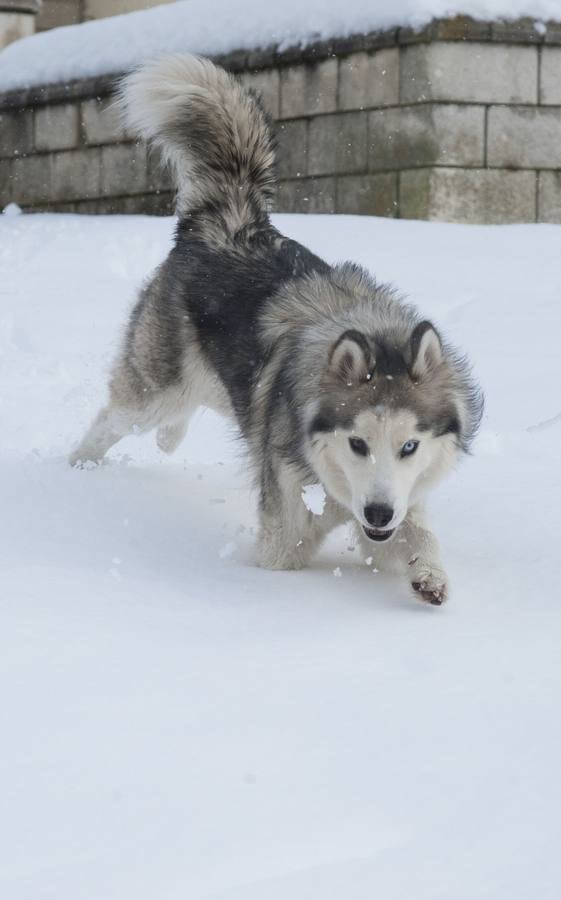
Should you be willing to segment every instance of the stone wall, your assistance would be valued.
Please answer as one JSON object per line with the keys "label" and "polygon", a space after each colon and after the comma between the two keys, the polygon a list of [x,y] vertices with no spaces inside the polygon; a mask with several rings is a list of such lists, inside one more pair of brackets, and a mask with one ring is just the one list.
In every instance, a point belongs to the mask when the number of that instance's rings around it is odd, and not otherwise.
{"label": "stone wall", "polygon": [[[219,60],[261,95],[275,122],[279,148],[279,187],[277,208],[282,211],[338,212],[464,222],[561,222],[561,23],[539,27],[528,21],[496,25],[461,18],[436,21],[420,33],[404,29],[276,53],[274,48],[254,53],[237,53]],[[166,213],[171,210],[171,184],[153,157],[121,130],[108,105],[114,82],[113,77],[0,95],[0,206],[12,201],[26,208],[94,212],[133,212]]]}
{"label": "stone wall", "polygon": [[156,6],[170,1],[168,0],[43,0],[37,21],[37,30],[41,31],[56,27],[79,23],[84,21],[117,15]]}
{"label": "stone wall", "polygon": [[83,0],[43,0],[42,4],[37,16],[36,27],[36,31],[41,31],[48,30],[55,27],[61,27],[76,24],[83,20]]}
{"label": "stone wall", "polygon": [[41,0],[0,0],[0,50],[15,41],[31,35],[35,32],[36,17],[40,7]]}

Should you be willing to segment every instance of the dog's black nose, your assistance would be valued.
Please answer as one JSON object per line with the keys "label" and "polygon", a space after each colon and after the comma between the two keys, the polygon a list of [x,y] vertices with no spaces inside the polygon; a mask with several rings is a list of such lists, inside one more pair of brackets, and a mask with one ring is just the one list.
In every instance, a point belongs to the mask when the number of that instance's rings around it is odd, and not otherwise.
{"label": "dog's black nose", "polygon": [[394,513],[393,509],[387,505],[383,504],[370,504],[364,507],[364,514],[368,523],[374,527],[379,528],[383,528],[390,522],[393,517]]}

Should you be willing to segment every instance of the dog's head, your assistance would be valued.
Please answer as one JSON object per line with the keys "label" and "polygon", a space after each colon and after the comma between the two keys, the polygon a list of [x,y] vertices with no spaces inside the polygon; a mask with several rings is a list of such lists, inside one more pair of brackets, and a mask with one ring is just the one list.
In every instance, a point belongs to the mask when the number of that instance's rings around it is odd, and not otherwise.
{"label": "dog's head", "polygon": [[385,541],[390,539],[412,505],[419,500],[424,490],[448,471],[465,445],[465,412],[453,369],[433,324],[425,321],[418,324],[404,343],[391,335],[373,337],[358,330],[346,330],[331,344],[326,360],[320,395],[308,406],[306,426],[306,453],[309,462],[330,494],[353,514],[372,541]]}

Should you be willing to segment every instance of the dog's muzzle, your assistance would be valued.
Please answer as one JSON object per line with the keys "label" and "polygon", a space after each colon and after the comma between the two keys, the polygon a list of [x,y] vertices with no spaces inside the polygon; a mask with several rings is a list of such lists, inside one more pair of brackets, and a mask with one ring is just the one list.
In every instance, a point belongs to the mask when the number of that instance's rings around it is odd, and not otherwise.
{"label": "dog's muzzle", "polygon": [[364,532],[369,539],[373,541],[380,542],[384,542],[388,540],[394,535],[395,529],[391,529],[387,530],[371,528],[369,527],[363,526]]}

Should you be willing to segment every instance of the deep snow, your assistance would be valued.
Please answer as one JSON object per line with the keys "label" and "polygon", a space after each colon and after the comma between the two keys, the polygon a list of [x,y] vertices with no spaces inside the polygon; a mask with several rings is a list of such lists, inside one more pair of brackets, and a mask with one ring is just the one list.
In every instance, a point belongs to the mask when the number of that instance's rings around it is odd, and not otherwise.
{"label": "deep snow", "polygon": [[487,395],[487,412],[474,455],[441,487],[431,506],[454,589],[449,605],[441,609],[428,608],[410,596],[404,584],[357,560],[345,532],[336,533],[313,568],[299,573],[269,573],[254,566],[255,501],[246,487],[243,456],[225,423],[208,413],[200,416],[174,458],[160,455],[152,437],[130,438],[111,453],[109,463],[92,471],[71,471],[64,458],[102,401],[106,371],[136,288],[171,245],[172,219],[0,216],[0,577],[1,581],[0,678],[1,741],[0,896],[14,900],[404,900],[558,900],[561,890],[559,835],[561,732],[561,604],[558,575],[561,417],[559,338],[561,318],[560,228],[555,226],[469,227],[347,217],[277,216],[279,226],[331,260],[352,257],[403,288],[473,359]]}
{"label": "deep snow", "polygon": [[215,55],[241,49],[252,49],[276,44],[280,48],[398,26],[423,27],[433,18],[462,14],[485,20],[510,19],[526,16],[542,23],[560,18],[560,0],[394,0],[390,3],[385,0],[283,0],[277,3],[257,0],[181,0],[150,9],[48,31],[17,41],[0,52],[0,90],[61,82],[82,77],[119,73],[160,54],[182,52]]}

